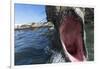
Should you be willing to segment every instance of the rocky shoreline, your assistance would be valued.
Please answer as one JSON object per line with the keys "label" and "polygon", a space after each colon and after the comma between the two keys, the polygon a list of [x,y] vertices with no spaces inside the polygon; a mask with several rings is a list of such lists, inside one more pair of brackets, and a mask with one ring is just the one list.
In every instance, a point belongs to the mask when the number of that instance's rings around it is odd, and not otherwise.
{"label": "rocky shoreline", "polygon": [[35,23],[29,24],[15,25],[15,28],[13,29],[17,30],[30,29],[41,28],[41,27],[44,28],[42,27],[46,28],[44,27],[48,28],[46,27],[50,28],[54,27],[52,26],[54,25],[49,22],[45,23],[41,23],[43,24],[39,23]]}

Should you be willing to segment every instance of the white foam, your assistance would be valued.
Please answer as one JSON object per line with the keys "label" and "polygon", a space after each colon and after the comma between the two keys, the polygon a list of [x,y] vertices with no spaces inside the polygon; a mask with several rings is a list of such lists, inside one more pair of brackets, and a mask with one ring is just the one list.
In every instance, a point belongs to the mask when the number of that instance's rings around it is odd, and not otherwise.
{"label": "white foam", "polygon": [[52,56],[51,59],[52,63],[56,63],[65,62],[65,60],[62,55],[61,53],[55,51]]}

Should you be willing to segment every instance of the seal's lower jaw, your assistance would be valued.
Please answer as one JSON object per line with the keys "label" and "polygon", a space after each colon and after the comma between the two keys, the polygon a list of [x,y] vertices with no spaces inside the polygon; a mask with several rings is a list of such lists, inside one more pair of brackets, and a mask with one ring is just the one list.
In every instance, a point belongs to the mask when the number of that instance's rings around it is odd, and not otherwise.
{"label": "seal's lower jaw", "polygon": [[[77,50],[75,51],[71,50],[75,53],[70,53],[68,50],[68,49],[65,45],[63,41],[61,40],[62,45],[64,50],[65,56],[68,60],[69,58],[69,61],[74,62],[79,62],[86,61],[87,60],[86,55],[85,53],[84,55],[84,51],[80,52],[79,50],[78,52],[78,47],[74,48]],[[77,51],[77,52],[76,53],[76,51]]]}

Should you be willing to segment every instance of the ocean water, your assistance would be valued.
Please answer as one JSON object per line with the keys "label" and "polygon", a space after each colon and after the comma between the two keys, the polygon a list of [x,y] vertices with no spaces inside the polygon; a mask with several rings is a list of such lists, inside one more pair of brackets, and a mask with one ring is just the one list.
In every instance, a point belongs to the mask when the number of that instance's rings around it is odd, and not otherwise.
{"label": "ocean water", "polygon": [[50,41],[48,33],[49,33],[49,32],[48,28],[39,28],[35,29],[31,30],[33,29],[16,30],[15,33],[15,65],[23,65],[38,64],[42,64],[47,63],[50,58],[51,54],[48,50],[49,49],[51,45],[51,41]]}
{"label": "ocean water", "polygon": [[[15,47],[14,45],[15,49],[15,65],[23,65],[38,64],[53,63],[66,62],[64,58],[63,58],[61,53],[59,52],[58,52],[51,50],[52,43],[50,42],[52,42],[50,38],[50,32],[48,28],[36,28],[38,29],[33,29],[32,31],[32,29],[16,30],[15,31]],[[86,36],[86,46],[88,53],[88,61],[93,61],[94,59],[94,29],[92,24],[90,25],[91,24],[85,26]],[[48,62],[49,61],[51,62]]]}

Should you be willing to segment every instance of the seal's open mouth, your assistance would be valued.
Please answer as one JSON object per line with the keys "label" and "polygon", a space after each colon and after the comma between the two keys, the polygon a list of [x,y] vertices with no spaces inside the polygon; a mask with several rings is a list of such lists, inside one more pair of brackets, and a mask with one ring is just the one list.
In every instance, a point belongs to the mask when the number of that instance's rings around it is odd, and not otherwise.
{"label": "seal's open mouth", "polygon": [[73,62],[78,61],[85,61],[86,60],[86,56],[85,52],[83,48],[84,48],[84,43],[82,33],[83,35],[82,30],[83,32],[82,26],[78,18],[77,18],[73,16],[65,16],[61,22],[61,24],[59,28],[60,33],[60,37],[61,41],[64,51],[65,54],[68,59],[69,57],[69,60]]}

